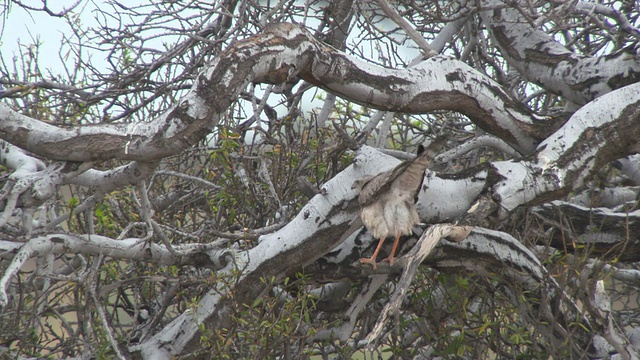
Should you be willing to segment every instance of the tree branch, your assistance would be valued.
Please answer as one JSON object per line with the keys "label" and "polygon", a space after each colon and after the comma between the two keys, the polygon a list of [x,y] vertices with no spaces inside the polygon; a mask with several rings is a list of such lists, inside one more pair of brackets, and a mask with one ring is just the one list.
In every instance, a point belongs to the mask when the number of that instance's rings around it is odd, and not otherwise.
{"label": "tree branch", "polygon": [[48,158],[78,161],[111,159],[140,160],[153,160],[176,154],[203,139],[226,113],[227,108],[249,82],[280,84],[295,76],[348,99],[384,110],[412,113],[424,113],[438,109],[448,109],[464,113],[480,126],[504,139],[523,154],[532,151],[540,135],[535,133],[535,115],[523,107],[497,84],[460,61],[444,56],[436,56],[412,68],[399,70],[380,68],[350,57],[318,41],[299,26],[284,23],[270,26],[266,32],[230,46],[208,67],[199,74],[190,92],[174,107],[152,121],[128,125],[106,124],[65,128],[59,128],[16,113],[5,106],[0,104],[0,137],[24,149]]}
{"label": "tree branch", "polygon": [[633,55],[628,56],[624,51],[612,56],[593,57],[574,54],[546,33],[531,26],[522,15],[516,6],[504,6],[503,0],[483,0],[482,7],[489,9],[480,13],[484,22],[490,30],[491,37],[509,64],[513,66],[530,81],[537,83],[546,90],[561,96],[577,104],[582,105],[607,93],[638,81],[640,77],[640,64]]}

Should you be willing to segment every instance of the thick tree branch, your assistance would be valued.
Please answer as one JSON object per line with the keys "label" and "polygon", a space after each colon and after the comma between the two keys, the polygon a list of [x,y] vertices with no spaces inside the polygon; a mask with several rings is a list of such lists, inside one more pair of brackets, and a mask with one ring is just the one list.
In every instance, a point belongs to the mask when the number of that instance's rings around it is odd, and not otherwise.
{"label": "thick tree branch", "polygon": [[494,194],[499,196],[502,208],[512,210],[519,206],[527,204],[538,204],[561,197],[584,184],[585,180],[609,162],[640,151],[640,147],[636,140],[640,134],[640,127],[634,125],[640,121],[640,84],[633,84],[607,94],[591,102],[575,113],[565,125],[542,143],[534,159],[518,163],[512,162],[502,162],[494,163],[494,168],[507,180],[495,186]]}
{"label": "thick tree branch", "polygon": [[640,81],[640,63],[634,55],[622,51],[614,56],[600,57],[593,57],[574,54],[546,33],[531,26],[515,6],[504,6],[503,0],[484,0],[482,7],[492,9],[480,12],[483,20],[491,32],[492,38],[509,64],[513,66],[530,81],[538,84],[548,91],[564,97],[574,103],[582,105],[611,91]]}
{"label": "thick tree branch", "polygon": [[[559,0],[549,3],[495,0],[433,3],[337,0],[324,2],[280,0],[268,7],[253,2],[222,0],[214,3],[157,1],[130,7],[115,2],[112,13],[97,8],[98,29],[87,31],[67,17],[74,41],[65,43],[64,75],[42,68],[41,46],[22,47],[16,61],[0,61],[0,96],[10,108],[0,104],[0,215],[0,260],[4,269],[0,276],[0,336],[16,357],[35,352],[78,356],[106,349],[114,356],[156,359],[206,356],[219,349],[233,357],[298,358],[311,351],[346,357],[366,347],[363,337],[373,329],[375,338],[401,358],[445,356],[455,342],[472,358],[492,350],[496,357],[610,357],[613,351],[631,359],[638,348],[637,308],[632,299],[616,310],[622,296],[633,295],[640,276],[631,263],[640,254],[638,189],[626,186],[640,178],[640,144],[640,69],[637,51],[639,8],[630,0],[597,3]],[[427,170],[417,203],[421,220],[432,225],[413,228],[416,234],[403,237],[395,266],[382,265],[375,271],[358,263],[377,244],[360,220],[353,182],[385,170],[411,155],[361,145],[408,147],[435,132],[451,133],[457,146],[436,158],[452,175]],[[443,222],[476,225],[467,239],[458,243],[427,241]],[[407,69],[383,68],[374,62],[400,68],[412,38],[432,57],[413,59]],[[308,101],[312,87],[329,92],[323,110]],[[92,65],[86,49],[106,52],[108,70]],[[305,206],[294,179],[309,183]],[[246,341],[271,338],[277,341],[247,348]],[[48,327],[46,319],[59,320],[63,332]],[[352,155],[347,148],[357,152],[353,163],[335,176]],[[393,326],[389,320],[396,312],[404,320]],[[378,307],[384,309],[378,325],[373,327]],[[608,295],[599,279],[611,282]],[[380,251],[389,254],[391,242]]]}
{"label": "thick tree branch", "polygon": [[[11,256],[12,260],[0,280],[0,305],[6,305],[8,301],[6,290],[10,281],[30,258],[43,254],[64,254],[71,253],[91,255],[103,255],[121,259],[128,259],[144,261],[166,265],[188,264],[218,268],[222,267],[224,257],[229,254],[229,250],[218,250],[215,245],[189,244],[174,247],[179,256],[175,256],[163,246],[136,238],[129,238],[117,240],[97,235],[50,234],[33,238],[23,243],[14,241],[0,240],[0,254],[4,257]],[[203,261],[202,252],[206,255],[208,261]]]}
{"label": "thick tree branch", "polygon": [[48,158],[81,161],[106,159],[153,160],[176,154],[204,138],[224,115],[228,107],[249,82],[283,83],[296,76],[350,100],[385,110],[412,113],[424,113],[435,110],[446,109],[458,111],[468,116],[478,125],[504,139],[523,154],[532,151],[540,135],[536,134],[538,118],[500,88],[498,84],[457,60],[443,56],[436,56],[412,68],[399,70],[380,68],[350,57],[318,41],[302,28],[292,24],[276,24],[264,33],[232,45],[198,76],[190,92],[174,107],[152,121],[127,125],[105,124],[67,128],[59,128],[19,114],[0,104],[0,137],[22,148]]}

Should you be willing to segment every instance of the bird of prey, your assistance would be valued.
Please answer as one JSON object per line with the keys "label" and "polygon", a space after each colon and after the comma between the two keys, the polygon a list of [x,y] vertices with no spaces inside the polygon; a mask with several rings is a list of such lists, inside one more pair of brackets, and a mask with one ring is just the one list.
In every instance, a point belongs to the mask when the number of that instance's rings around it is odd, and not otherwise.
{"label": "bird of prey", "polygon": [[420,146],[417,157],[410,161],[403,162],[393,169],[379,174],[369,179],[360,180],[358,184],[362,189],[358,198],[361,209],[360,216],[363,224],[379,242],[371,258],[362,258],[359,262],[371,264],[376,269],[376,258],[386,238],[390,236],[396,236],[390,255],[386,260],[393,266],[395,252],[401,236],[411,234],[413,227],[420,222],[415,204],[424,176],[425,171],[432,161],[444,147],[446,141],[445,137],[439,137],[425,148]]}

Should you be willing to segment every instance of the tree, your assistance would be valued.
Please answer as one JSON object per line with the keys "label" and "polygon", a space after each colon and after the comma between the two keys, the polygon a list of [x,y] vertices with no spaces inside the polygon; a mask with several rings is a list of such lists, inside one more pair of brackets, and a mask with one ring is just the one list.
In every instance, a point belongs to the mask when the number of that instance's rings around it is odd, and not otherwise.
{"label": "tree", "polygon": [[[639,239],[637,235],[640,110],[639,9],[634,1],[575,2],[538,2],[483,0],[476,2],[299,1],[259,2],[230,0],[214,2],[174,1],[131,6],[110,0],[95,10],[97,26],[82,26],[79,3],[60,12],[12,1],[4,5],[48,13],[68,22],[66,69],[59,75],[45,69],[37,43],[2,65],[0,117],[3,175],[0,253],[1,351],[10,356],[142,358],[349,358],[357,352],[390,353],[393,358],[477,357],[597,358],[616,356],[629,360],[640,357],[638,282]],[[375,271],[357,260],[371,253],[377,242],[363,228],[349,225],[359,216],[354,182],[392,167],[419,144],[442,133],[449,136],[448,150],[436,159],[439,164],[427,173],[417,203],[424,226],[406,240],[394,266],[379,265]],[[97,65],[96,53],[107,60]]]}

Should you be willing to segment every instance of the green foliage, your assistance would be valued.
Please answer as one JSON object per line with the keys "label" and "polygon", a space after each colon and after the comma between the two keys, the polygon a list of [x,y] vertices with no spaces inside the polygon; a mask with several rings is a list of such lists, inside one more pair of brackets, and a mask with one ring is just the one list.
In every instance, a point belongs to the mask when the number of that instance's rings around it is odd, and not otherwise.
{"label": "green foliage", "polygon": [[[529,319],[521,317],[521,307],[531,305],[531,294],[520,294],[524,298],[516,299],[510,297],[510,290],[491,287],[503,280],[500,274],[494,274],[487,278],[478,277],[467,273],[451,274],[437,273],[432,270],[418,272],[413,284],[409,298],[411,302],[404,316],[399,317],[395,326],[398,332],[395,336],[401,339],[414,332],[422,340],[417,343],[433,348],[434,354],[446,358],[485,358],[491,354],[496,357],[536,358],[544,346],[544,339],[531,324]],[[407,346],[391,339],[388,343],[382,344],[380,348],[390,351],[399,358],[411,358],[415,356],[418,349],[412,346]]]}
{"label": "green foliage", "polygon": [[114,237],[118,236],[119,225],[114,215],[110,204],[106,202],[98,203],[94,209],[95,223],[97,227],[96,231],[101,234],[108,236]]}
{"label": "green foliage", "polygon": [[215,354],[215,359],[236,359],[240,358],[263,359],[272,359],[289,351],[292,346],[297,346],[300,351],[300,356],[307,356],[309,350],[304,350],[304,340],[314,333],[313,329],[307,328],[315,309],[315,300],[303,291],[307,281],[304,275],[299,273],[294,279],[286,278],[279,286],[275,278],[261,279],[264,287],[268,293],[255,299],[252,304],[236,304],[235,311],[233,315],[233,327],[215,332],[209,331],[202,327],[200,341],[202,345],[210,349],[211,355]]}

